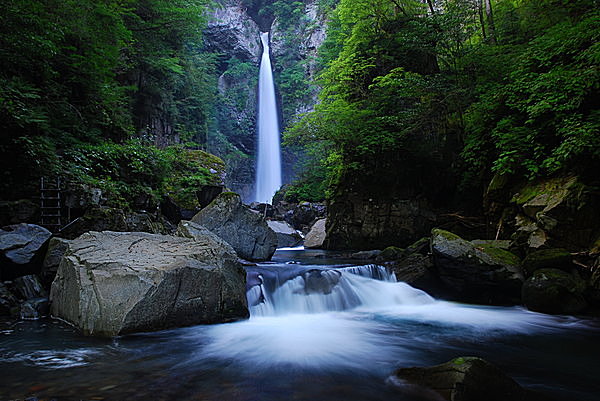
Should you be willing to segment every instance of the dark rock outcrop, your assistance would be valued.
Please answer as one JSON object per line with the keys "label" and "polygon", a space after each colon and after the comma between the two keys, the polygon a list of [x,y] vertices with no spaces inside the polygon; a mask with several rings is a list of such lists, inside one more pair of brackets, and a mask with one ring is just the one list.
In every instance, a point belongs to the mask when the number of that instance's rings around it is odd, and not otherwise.
{"label": "dark rock outcrop", "polygon": [[90,232],[70,242],[51,289],[51,313],[73,324],[88,335],[111,336],[127,333],[154,330],[195,324],[218,323],[247,317],[245,290],[245,274],[231,247],[224,245],[222,240],[211,234],[206,234],[196,240],[188,238],[142,233]]}
{"label": "dark rock outcrop", "polygon": [[5,283],[0,282],[0,316],[16,315],[19,309],[19,301],[17,297]]}
{"label": "dark rock outcrop", "polygon": [[203,226],[229,243],[241,258],[253,261],[259,261],[270,260],[277,247],[277,235],[268,226],[260,214],[254,212],[242,203],[239,195],[232,192],[226,192],[219,195],[210,205],[203,209],[193,217],[192,221]]}
{"label": "dark rock outcrop", "polygon": [[539,312],[554,314],[572,314],[580,312],[588,306],[584,296],[586,288],[586,284],[576,272],[569,273],[562,270],[549,268],[536,270],[533,274],[524,284],[522,290],[523,303],[528,309]]}
{"label": "dark rock outcrop", "polygon": [[435,216],[425,202],[409,199],[386,199],[368,198],[351,193],[344,192],[328,205],[328,214],[327,237],[324,244],[325,249],[353,249],[362,250],[382,248],[389,246],[405,246],[411,243],[416,239],[426,236],[434,226]]}
{"label": "dark rock outcrop", "polygon": [[147,213],[126,213],[121,209],[106,207],[91,207],[85,211],[84,215],[75,220],[61,231],[60,236],[69,239],[76,238],[84,233],[91,231],[106,231],[133,232],[166,233],[167,229],[163,223]]}
{"label": "dark rock outcrop", "polygon": [[488,304],[520,304],[521,289],[524,278],[519,266],[520,262],[518,257],[506,250],[492,246],[476,246],[454,234],[440,229],[432,230],[431,248],[433,255],[433,261],[438,275],[449,291],[449,297],[456,300]]}
{"label": "dark rock outcrop", "polygon": [[39,272],[39,264],[44,253],[46,244],[52,235],[50,231],[40,226],[22,223],[5,227],[0,232],[0,276],[4,280]]}
{"label": "dark rock outcrop", "polygon": [[68,248],[69,240],[57,237],[55,237],[50,239],[47,251],[43,261],[40,276],[44,287],[49,288],[56,275],[57,270],[64,255]]}
{"label": "dark rock outcrop", "polygon": [[[421,367],[403,368],[396,370],[388,381],[402,390],[408,391],[415,390],[410,386],[417,386],[434,391],[444,400],[453,401],[520,401],[540,399],[523,389],[520,385],[494,365],[480,358],[474,357],[459,357],[443,364],[429,367]],[[437,399],[432,395],[432,399]]]}
{"label": "dark rock outcrop", "polygon": [[322,247],[326,237],[326,225],[327,219],[320,219],[315,222],[308,233],[306,235],[304,240],[304,244],[305,248],[320,248]]}
{"label": "dark rock outcrop", "polygon": [[296,229],[305,232],[314,224],[317,219],[325,218],[326,214],[326,208],[324,204],[316,203],[302,202],[294,207],[293,209],[286,212],[284,216],[285,220]]}
{"label": "dark rock outcrop", "polygon": [[0,226],[18,224],[22,222],[31,222],[39,220],[40,210],[39,203],[35,203],[28,199],[20,199],[22,200],[8,201],[0,201]]}

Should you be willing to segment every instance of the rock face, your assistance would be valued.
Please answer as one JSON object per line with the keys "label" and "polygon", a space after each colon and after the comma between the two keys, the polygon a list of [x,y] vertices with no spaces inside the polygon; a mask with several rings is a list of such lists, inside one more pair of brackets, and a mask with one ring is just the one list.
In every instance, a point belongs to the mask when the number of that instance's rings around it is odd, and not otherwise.
{"label": "rock face", "polygon": [[246,317],[245,274],[232,250],[214,235],[206,234],[196,240],[185,238],[144,233],[89,232],[70,242],[51,289],[51,313],[75,325],[87,335],[108,336],[204,323],[218,323]]}
{"label": "rock face", "polygon": [[260,42],[260,30],[258,26],[246,12],[242,4],[238,1],[224,0],[219,0],[217,6],[214,10],[208,17],[208,26],[204,33],[204,37],[205,43],[208,49],[218,53],[225,53],[244,61],[250,61],[255,64],[258,64],[262,50]]}
{"label": "rock face", "polygon": [[503,249],[490,246],[476,246],[452,233],[435,228],[432,232],[431,247],[435,268],[441,280],[450,291],[449,297],[463,301],[494,304],[515,304],[520,303],[521,288],[524,278],[519,266],[520,262],[518,257]]}
{"label": "rock face", "polygon": [[434,224],[435,216],[429,211],[428,207],[415,200],[396,200],[367,198],[351,193],[342,193],[328,205],[328,232],[324,246],[328,249],[358,249],[363,250],[383,248],[394,245],[406,246],[417,239],[428,235]]}
{"label": "rock face", "polygon": [[586,285],[585,281],[581,279],[577,273],[568,273],[561,270],[549,268],[550,269],[539,269],[524,283],[522,291],[523,303],[528,309],[539,312],[554,314],[572,314],[580,312],[588,306],[584,296]]}
{"label": "rock face", "polygon": [[317,220],[305,237],[304,244],[305,248],[320,248],[322,247],[326,237],[326,225],[327,219],[321,219]]}
{"label": "rock face", "polygon": [[532,399],[529,393],[518,385],[515,381],[489,362],[477,357],[459,357],[443,364],[429,367],[399,368],[389,380],[400,388],[411,389],[407,384],[421,386],[432,390],[439,394],[443,400],[454,401],[516,401]]}
{"label": "rock face", "polygon": [[32,273],[36,273],[39,268],[36,264],[43,256],[43,252],[46,244],[52,235],[50,231],[37,225],[21,223],[19,224],[8,226],[0,231],[0,261],[2,261],[0,275],[3,280],[14,278]]}
{"label": "rock face", "polygon": [[299,233],[294,229],[291,225],[284,221],[269,220],[267,223],[269,227],[276,233],[278,242],[277,248],[286,247],[292,247],[297,246],[301,244],[303,240]]}
{"label": "rock face", "polygon": [[268,226],[260,214],[255,213],[241,203],[241,199],[238,194],[231,192],[226,192],[221,194],[208,206],[193,217],[192,221],[203,226],[230,244],[241,258],[253,261],[259,261],[270,260],[277,247],[277,235]]}

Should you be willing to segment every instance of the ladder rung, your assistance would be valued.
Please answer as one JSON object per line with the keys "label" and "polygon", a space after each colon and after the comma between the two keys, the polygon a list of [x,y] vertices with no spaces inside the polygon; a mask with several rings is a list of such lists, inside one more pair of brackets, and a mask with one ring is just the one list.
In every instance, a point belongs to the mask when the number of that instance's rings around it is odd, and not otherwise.
{"label": "ladder rung", "polygon": [[61,214],[43,214],[42,217],[61,217]]}

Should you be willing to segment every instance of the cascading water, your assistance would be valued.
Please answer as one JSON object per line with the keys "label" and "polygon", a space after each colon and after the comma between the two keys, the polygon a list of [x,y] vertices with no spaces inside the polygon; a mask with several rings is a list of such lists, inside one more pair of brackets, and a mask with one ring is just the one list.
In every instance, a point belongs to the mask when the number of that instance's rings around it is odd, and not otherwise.
{"label": "cascading water", "polygon": [[268,290],[269,285],[264,283],[259,286],[252,287],[248,292],[248,296],[252,316],[279,316],[289,314],[321,313],[348,310],[360,307],[373,308],[394,305],[420,305],[434,302],[434,299],[425,293],[406,284],[396,282],[395,276],[387,271],[384,267],[375,265],[367,265],[325,270],[317,269],[308,270],[297,276],[288,280],[273,291]]}
{"label": "cascading water", "polygon": [[258,137],[258,158],[256,174],[256,195],[255,200],[259,202],[270,203],[274,194],[278,190],[281,185],[281,166],[279,130],[278,118],[274,84],[269,53],[269,32],[261,33],[261,39],[263,46],[263,52],[260,66],[259,79]]}

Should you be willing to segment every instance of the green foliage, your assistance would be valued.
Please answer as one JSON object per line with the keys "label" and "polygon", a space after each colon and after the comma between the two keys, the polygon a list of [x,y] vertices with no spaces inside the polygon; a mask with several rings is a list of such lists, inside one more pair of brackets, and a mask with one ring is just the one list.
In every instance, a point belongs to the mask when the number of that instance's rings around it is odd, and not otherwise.
{"label": "green foliage", "polygon": [[[135,207],[138,198],[148,199],[148,203],[157,205],[163,195],[169,195],[182,206],[193,209],[197,203],[196,192],[200,185],[219,184],[224,166],[221,160],[202,151],[187,150],[180,146],[175,146],[159,149],[140,140],[131,140],[123,144],[107,142],[97,145],[83,144],[65,151],[62,160],[62,170],[71,184],[81,184],[101,189],[108,201],[109,206],[127,209]],[[217,172],[212,174],[211,169]]]}
{"label": "green foliage", "polygon": [[[482,93],[467,112],[467,143],[463,155],[472,170],[480,170],[491,162],[493,171],[502,174],[511,174],[530,178],[549,175],[562,170],[575,170],[580,166],[587,168],[600,160],[600,115],[597,109],[597,101],[599,94],[600,71],[598,67],[600,31],[600,13],[588,12],[580,18],[563,20],[543,29],[539,34],[522,44],[503,47],[513,61],[501,65],[495,76],[481,76]],[[563,8],[563,15],[568,15],[569,8]],[[543,19],[553,17],[545,15]]]}
{"label": "green foliage", "polygon": [[0,19],[0,129],[4,133],[0,137],[0,169],[2,175],[1,192],[11,197],[28,196],[18,192],[42,175],[56,173],[61,169],[56,154],[67,153],[75,146],[85,145],[96,146],[104,140],[122,142],[129,138],[142,135],[150,139],[161,135],[160,126],[182,139],[205,143],[216,90],[214,74],[215,55],[201,53],[201,31],[208,2],[201,0],[76,0],[56,1],[6,0]]}
{"label": "green foliage", "polygon": [[[598,171],[600,158],[599,65],[600,17],[595,0],[492,1],[493,18],[486,17],[482,3],[468,0],[436,1],[434,11],[428,9],[426,2],[381,0],[340,1],[331,13],[327,29],[327,38],[319,50],[321,102],[285,133],[286,141],[331,154],[338,166],[327,169],[330,196],[336,196],[336,188],[361,187],[363,192],[376,191],[370,184],[375,180],[392,195],[402,187],[418,186],[426,193],[428,187],[437,186],[454,192],[455,180],[462,178],[461,195],[481,190],[494,173],[520,178],[547,176],[564,171]],[[316,159],[322,170],[327,157],[320,154]],[[431,200],[440,197],[430,192]]]}

